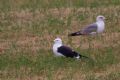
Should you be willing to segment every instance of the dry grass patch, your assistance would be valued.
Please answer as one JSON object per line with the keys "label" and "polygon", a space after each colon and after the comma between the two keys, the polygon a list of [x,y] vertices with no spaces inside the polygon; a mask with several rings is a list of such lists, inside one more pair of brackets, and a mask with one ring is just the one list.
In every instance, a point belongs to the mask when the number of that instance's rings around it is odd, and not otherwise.
{"label": "dry grass patch", "polygon": [[[7,12],[0,12],[0,34],[1,32],[0,39],[0,52],[2,48],[2,50],[5,52],[1,52],[0,61],[1,61],[0,65],[0,69],[3,70],[0,74],[2,73],[2,79],[8,79],[29,80],[37,79],[44,80],[50,80],[48,79],[55,80],[67,79],[84,80],[89,80],[89,79],[93,80],[100,79],[98,78],[103,79],[114,73],[118,74],[120,65],[119,62],[119,57],[120,33],[120,19],[119,21],[120,15],[120,6],[108,6],[110,7],[106,7],[90,8],[89,7],[83,8],[85,7],[79,8],[60,8],[36,9],[32,11],[31,9],[17,10],[12,10]],[[52,50],[53,40],[57,37],[61,37],[63,41],[63,43],[69,46],[78,51],[84,52],[82,54],[86,53],[86,55],[88,55],[96,61],[95,66],[94,64],[93,66],[91,62],[84,61],[78,62],[68,58],[57,58],[53,57]],[[104,15],[108,20],[104,23],[106,23],[106,28],[104,33],[99,35],[93,36],[88,36],[68,37],[67,35],[72,32],[80,30],[80,29],[96,20],[96,16],[101,14]],[[25,4],[21,2],[16,0],[20,5]],[[16,71],[11,72],[14,67]],[[30,0],[28,0],[24,2],[28,3],[26,2]],[[17,6],[16,4],[13,5]]]}

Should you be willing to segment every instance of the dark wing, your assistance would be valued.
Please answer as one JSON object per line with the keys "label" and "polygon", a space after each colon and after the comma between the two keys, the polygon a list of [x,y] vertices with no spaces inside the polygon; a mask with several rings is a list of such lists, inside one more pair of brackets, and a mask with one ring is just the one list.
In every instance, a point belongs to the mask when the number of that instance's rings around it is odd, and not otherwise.
{"label": "dark wing", "polygon": [[58,48],[58,52],[67,57],[69,57],[74,58],[79,56],[79,58],[83,57],[84,58],[88,58],[89,60],[89,58],[80,54],[76,52],[70,48],[66,46],[62,46]]}
{"label": "dark wing", "polygon": [[87,35],[91,33],[92,32],[96,32],[97,30],[97,24],[95,23],[93,24],[91,24],[87,26],[83,29],[77,32],[75,32],[68,35],[70,36],[74,36],[83,35]]}
{"label": "dark wing", "polygon": [[74,52],[72,49],[66,46],[62,46],[58,48],[58,52],[67,57],[73,57],[71,58],[78,56],[79,54]]}

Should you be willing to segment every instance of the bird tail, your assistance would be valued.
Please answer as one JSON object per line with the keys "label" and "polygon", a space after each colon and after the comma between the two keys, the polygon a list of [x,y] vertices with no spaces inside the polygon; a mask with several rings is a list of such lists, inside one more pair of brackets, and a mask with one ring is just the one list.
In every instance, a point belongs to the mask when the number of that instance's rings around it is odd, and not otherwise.
{"label": "bird tail", "polygon": [[82,55],[74,51],[74,53],[77,59],[78,56],[79,60],[81,58],[89,58],[89,57]]}
{"label": "bird tail", "polygon": [[76,36],[81,35],[83,34],[79,31],[77,32],[76,32],[68,34],[68,36]]}
{"label": "bird tail", "polygon": [[[80,54],[76,52],[73,52],[76,54],[76,58],[81,60],[82,59],[87,59],[85,60],[90,61],[94,66],[94,62],[96,62],[91,58]],[[79,57],[78,58],[78,56],[79,56]]]}
{"label": "bird tail", "polygon": [[80,58],[86,59],[92,62],[94,66],[94,60],[92,58],[82,55],[79,54]]}

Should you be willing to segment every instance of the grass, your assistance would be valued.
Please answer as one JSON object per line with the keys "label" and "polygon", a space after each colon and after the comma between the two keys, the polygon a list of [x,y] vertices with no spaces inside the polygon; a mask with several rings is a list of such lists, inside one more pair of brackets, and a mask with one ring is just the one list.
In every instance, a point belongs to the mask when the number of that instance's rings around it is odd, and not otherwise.
{"label": "grass", "polygon": [[8,0],[8,2],[7,2],[3,0],[1,0],[0,3],[0,8],[2,11],[17,10],[24,9],[28,8],[32,10],[43,8],[54,8],[69,7],[88,7],[93,8],[105,6],[103,7],[112,6],[116,5],[115,6],[120,4],[120,1],[118,0],[106,0],[108,1],[102,0],[101,1],[95,0],[86,1],[80,0],[73,0],[75,1],[71,0],[49,0],[51,1],[47,0],[42,1],[44,0],[25,0],[27,1],[21,0],[22,1],[14,0]]}
{"label": "grass", "polygon": [[[120,23],[119,17],[120,11],[120,0],[100,0],[102,1],[94,0],[87,0],[89,1],[78,0],[72,1],[74,0],[25,0],[27,1],[21,0],[8,0],[8,2],[1,0],[0,3],[0,60],[0,80],[25,80],[29,79],[30,80],[63,80],[120,80],[120,60],[119,55],[120,49],[120,27],[119,29]],[[106,25],[105,33],[99,35],[93,36],[88,36],[70,37],[72,38],[67,37],[68,33],[76,31],[89,24],[95,21],[96,16],[101,14],[105,16],[108,20],[105,21]],[[71,47],[82,54],[87,56],[93,59],[95,61],[83,59],[81,60],[77,60],[69,58],[59,57],[61,58],[54,57],[52,50],[53,40],[57,37],[62,37],[63,43]]]}

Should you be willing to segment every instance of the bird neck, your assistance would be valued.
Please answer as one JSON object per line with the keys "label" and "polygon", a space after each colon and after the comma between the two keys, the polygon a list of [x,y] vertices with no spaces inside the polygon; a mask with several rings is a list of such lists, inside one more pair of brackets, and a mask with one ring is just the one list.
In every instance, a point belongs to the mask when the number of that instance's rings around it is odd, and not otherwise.
{"label": "bird neck", "polygon": [[104,21],[102,20],[100,20],[96,22],[99,26],[100,25],[104,26]]}
{"label": "bird neck", "polygon": [[62,43],[54,43],[55,48],[56,47],[58,47],[62,46]]}
{"label": "bird neck", "polygon": [[104,20],[96,20],[96,22],[103,22],[104,24]]}
{"label": "bird neck", "polygon": [[102,20],[96,22],[96,23],[98,27],[97,32],[100,33],[104,31],[105,25],[104,21],[100,21]]}

